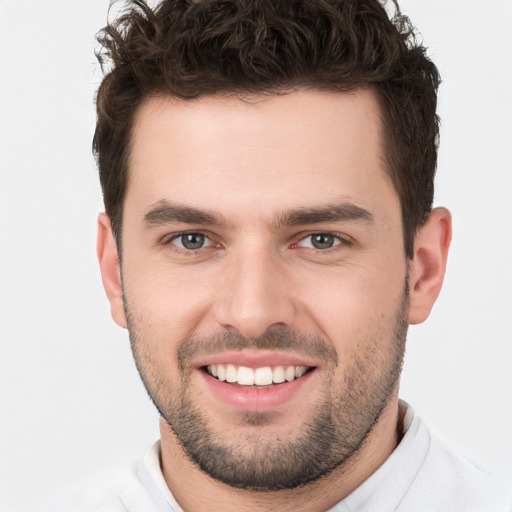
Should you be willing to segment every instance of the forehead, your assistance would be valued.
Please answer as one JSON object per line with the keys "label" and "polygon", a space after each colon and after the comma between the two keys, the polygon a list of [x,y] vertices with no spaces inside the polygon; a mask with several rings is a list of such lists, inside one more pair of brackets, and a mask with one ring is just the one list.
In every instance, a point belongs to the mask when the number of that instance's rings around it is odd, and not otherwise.
{"label": "forehead", "polygon": [[305,90],[282,95],[257,95],[242,97],[209,97],[185,101],[167,97],[147,98],[138,111],[134,122],[126,201],[143,208],[162,199],[181,202],[194,207],[216,206],[225,210],[238,207],[253,208],[252,212],[266,211],[278,215],[280,207],[317,206],[319,202],[332,203],[341,198],[372,203],[386,189],[388,195],[394,193],[382,156],[382,142],[379,106],[376,96],[370,89],[339,93]]}

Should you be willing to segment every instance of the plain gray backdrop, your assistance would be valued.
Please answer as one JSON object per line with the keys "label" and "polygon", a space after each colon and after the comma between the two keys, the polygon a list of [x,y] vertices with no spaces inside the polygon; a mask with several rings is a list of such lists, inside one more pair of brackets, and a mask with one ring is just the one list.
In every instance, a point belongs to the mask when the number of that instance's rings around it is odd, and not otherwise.
{"label": "plain gray backdrop", "polygon": [[[132,363],[127,334],[111,320],[95,256],[95,221],[103,204],[90,148],[95,120],[93,97],[101,77],[94,55],[94,35],[106,22],[108,0],[0,0],[0,507],[7,511],[20,509],[95,472],[142,455],[158,435],[158,419]],[[427,323],[411,328],[401,393],[439,436],[478,463],[512,478],[512,324],[512,68],[512,0],[403,0],[402,8],[419,28],[442,75],[439,110],[443,123],[435,205],[449,206],[453,214],[455,232],[444,289]]]}

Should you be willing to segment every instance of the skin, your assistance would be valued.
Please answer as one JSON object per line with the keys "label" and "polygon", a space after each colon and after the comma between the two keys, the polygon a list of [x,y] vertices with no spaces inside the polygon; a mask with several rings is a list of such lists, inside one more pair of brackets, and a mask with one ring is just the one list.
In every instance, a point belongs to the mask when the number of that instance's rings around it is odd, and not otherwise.
{"label": "skin", "polygon": [[[358,487],[386,460],[397,445],[398,382],[391,383],[379,412],[374,406],[363,423],[373,419],[369,433],[350,440],[355,451],[322,477],[298,488],[264,492],[235,488],[207,475],[190,459],[170,425],[179,410],[176,405],[185,397],[193,410],[201,414],[216,439],[234,450],[234,455],[251,460],[260,445],[276,449],[282,443],[295,443],[319,412],[318,403],[346,403],[350,379],[362,393],[357,403],[368,404],[403,353],[396,322],[419,323],[427,318],[441,288],[451,236],[451,220],[448,210],[436,209],[416,235],[414,257],[409,262],[405,257],[399,200],[383,165],[378,101],[370,89],[344,94],[301,90],[287,95],[243,98],[209,97],[187,102],[165,97],[150,98],[140,107],[134,123],[129,183],[124,204],[121,266],[107,216],[99,217],[98,254],[104,283],[115,322],[129,328],[138,368],[148,389],[167,421],[161,420],[162,469],[170,489],[184,510],[288,510],[299,507],[307,511],[326,510]],[[228,406],[205,384],[204,372],[197,366],[203,357],[212,355],[201,341],[228,334],[247,341],[243,353],[282,358],[292,355],[308,361],[315,369],[299,390],[273,409],[258,413],[259,403],[253,399],[251,413]],[[282,348],[262,344],[267,332],[293,332],[319,341],[332,357],[287,344]],[[290,221],[290,211],[323,210],[334,205],[367,213],[345,218]],[[211,219],[195,217],[194,222],[170,219],[168,204],[209,213],[223,222],[212,224]],[[207,235],[207,245],[193,252],[180,246],[182,231]],[[312,247],[311,234],[332,234],[335,245],[327,250]],[[213,356],[221,360],[225,341],[213,346]],[[198,350],[189,357],[182,357],[188,345]]]}

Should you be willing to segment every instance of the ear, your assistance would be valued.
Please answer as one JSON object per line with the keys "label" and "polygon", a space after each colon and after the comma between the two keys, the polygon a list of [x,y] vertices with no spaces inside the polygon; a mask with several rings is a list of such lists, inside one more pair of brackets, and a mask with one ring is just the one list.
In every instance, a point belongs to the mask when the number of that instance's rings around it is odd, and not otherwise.
{"label": "ear", "polygon": [[111,314],[115,322],[122,327],[127,328],[126,318],[124,309],[120,265],[116,243],[112,232],[110,219],[105,213],[101,213],[98,218],[97,252],[101,273],[104,288],[111,306]]}
{"label": "ear", "polygon": [[452,236],[452,225],[450,212],[444,208],[436,208],[431,213],[425,225],[421,227],[416,235],[413,258],[409,263],[410,267],[409,276],[410,306],[408,320],[410,324],[419,324],[427,319],[440,292],[445,273],[449,248]]}

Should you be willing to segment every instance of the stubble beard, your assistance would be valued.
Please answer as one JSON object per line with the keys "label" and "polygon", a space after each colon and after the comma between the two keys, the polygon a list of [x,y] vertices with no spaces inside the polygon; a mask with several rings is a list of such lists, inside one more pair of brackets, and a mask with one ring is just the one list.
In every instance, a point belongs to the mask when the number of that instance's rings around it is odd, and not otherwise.
{"label": "stubble beard", "polygon": [[[259,338],[249,340],[233,332],[219,333],[207,339],[191,336],[184,341],[178,350],[178,368],[180,375],[181,389],[175,391],[166,374],[168,368],[162,365],[151,351],[151,343],[145,338],[132,316],[126,295],[124,300],[132,349],[137,368],[150,397],[190,460],[211,477],[232,487],[251,490],[272,491],[296,488],[318,480],[338,468],[348,467],[379,420],[389,401],[397,391],[402,367],[408,326],[407,315],[409,303],[407,283],[394,317],[379,329],[378,339],[362,340],[351,361],[344,362],[342,383],[332,380],[339,363],[336,350],[319,338],[313,338],[286,328],[272,329]],[[194,394],[189,386],[192,362],[197,356],[224,350],[240,350],[250,348],[289,350],[300,355],[310,355],[322,361],[324,397],[314,405],[314,411],[303,425],[300,434],[293,440],[278,438],[265,432],[266,426],[273,423],[272,413],[244,413],[242,420],[249,433],[234,440],[215,430],[194,399]]]}

